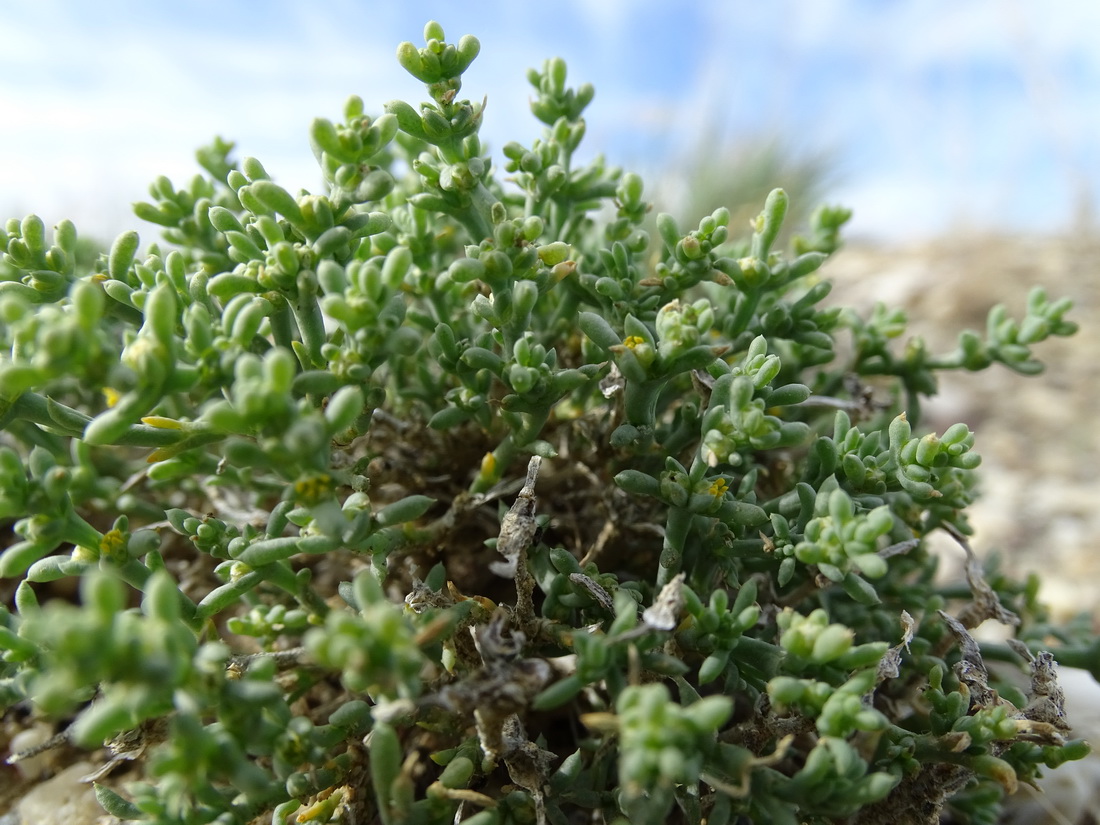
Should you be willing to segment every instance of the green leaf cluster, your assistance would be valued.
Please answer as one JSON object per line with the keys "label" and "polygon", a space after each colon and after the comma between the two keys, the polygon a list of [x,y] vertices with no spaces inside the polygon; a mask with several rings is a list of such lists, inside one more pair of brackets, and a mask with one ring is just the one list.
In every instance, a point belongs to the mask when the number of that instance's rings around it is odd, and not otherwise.
{"label": "green leaf cluster", "polygon": [[[686,229],[662,213],[650,238],[642,178],[580,151],[592,86],[569,87],[561,59],[529,71],[532,113],[546,128],[529,146],[508,142],[497,159],[478,137],[486,103],[461,99],[462,77],[481,47],[471,35],[451,44],[433,21],[419,46],[400,44],[398,62],[427,87],[428,103],[385,102],[374,115],[354,96],[338,120],[315,119],[308,134],[325,183],[320,193],[286,191],[255,158],[232,159],[233,145],[219,139],[197,154],[203,172],[183,187],[159,177],[134,212],[162,234],[154,244],[129,231],[89,259],[70,221],[8,220],[0,236],[0,570],[15,594],[0,610],[0,708],[10,720],[49,718],[74,745],[136,760],[124,781],[101,777],[96,798],[116,817],[176,825],[311,822],[453,823],[881,822],[885,811],[938,811],[953,802],[980,822],[1006,791],[1087,750],[1069,741],[1048,654],[1032,654],[1053,639],[1062,660],[1100,673],[1098,645],[1084,627],[1055,628],[1035,599],[1036,587],[969,564],[965,587],[941,583],[925,537],[943,530],[969,552],[966,509],[976,495],[976,436],[963,421],[939,434],[922,429],[921,400],[935,393],[938,372],[1003,364],[1026,375],[1040,370],[1031,348],[1073,330],[1068,303],[1033,291],[1022,321],[994,308],[984,336],[966,330],[943,356],[905,335],[905,312],[880,305],[866,315],[831,303],[823,270],[850,212],[822,206],[787,250],[780,247],[789,198],[776,188],[741,238],[723,206]],[[1031,691],[998,691],[984,658],[1031,661]],[[1016,624],[1017,648],[978,645],[968,631],[987,617]]]}

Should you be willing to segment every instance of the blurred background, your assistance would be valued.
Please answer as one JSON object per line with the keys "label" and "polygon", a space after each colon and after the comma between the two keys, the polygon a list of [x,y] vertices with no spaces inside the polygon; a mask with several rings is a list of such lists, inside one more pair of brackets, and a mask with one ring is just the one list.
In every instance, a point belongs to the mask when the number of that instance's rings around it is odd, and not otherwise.
{"label": "blurred background", "polygon": [[424,99],[422,88],[395,63],[394,48],[401,39],[421,44],[425,20],[439,19],[451,40],[473,32],[484,45],[462,91],[473,99],[488,95],[485,134],[497,153],[506,140],[529,141],[540,133],[527,108],[525,69],[555,55],[567,59],[571,83],[593,82],[598,94],[588,113],[588,147],[660,183],[665,209],[687,208],[686,193],[665,175],[671,163],[682,175],[725,164],[742,174],[725,177],[747,188],[784,184],[795,194],[813,183],[856,211],[849,237],[892,240],[931,236],[959,228],[1050,232],[1090,223],[1100,180],[1100,5],[1092,0],[920,0],[812,0],[663,2],[659,0],[558,0],[552,4],[485,0],[479,3],[430,2],[197,0],[182,2],[40,0],[0,5],[0,211],[6,216],[37,211],[48,223],[70,216],[82,230],[110,237],[134,224],[127,207],[157,174],[183,179],[197,171],[192,152],[218,134],[237,143],[239,154],[257,156],[284,187],[317,189],[319,180],[306,139],[313,116],[339,117],[347,95],[358,94],[377,112],[389,98]]}
{"label": "blurred background", "polygon": [[0,217],[38,213],[49,225],[69,216],[84,234],[107,242],[123,229],[142,228],[145,242],[156,236],[128,210],[160,173],[182,182],[198,171],[193,151],[217,135],[237,143],[236,158],[252,154],[290,191],[321,186],[306,135],[313,116],[340,118],[345,98],[356,93],[377,113],[388,99],[424,100],[424,90],[395,62],[395,46],[404,39],[420,44],[425,21],[439,19],[452,42],[468,32],[479,36],[483,50],[465,77],[464,96],[489,99],[483,133],[498,161],[505,141],[531,142],[541,130],[527,109],[525,70],[555,55],[568,61],[571,85],[591,81],[598,92],[587,112],[587,150],[643,174],[658,208],[690,221],[724,204],[741,220],[757,212],[773,185],[789,189],[798,222],[823,198],[854,209],[847,246],[828,266],[838,300],[868,307],[877,299],[906,306],[934,352],[950,350],[961,327],[981,327],[990,305],[1003,301],[1018,318],[1032,283],[1075,298],[1082,334],[1039,347],[1050,370],[1036,379],[1022,379],[998,367],[981,374],[947,377],[929,423],[940,429],[962,419],[975,428],[986,463],[986,496],[974,511],[975,546],[1021,570],[1043,569],[1046,597],[1062,615],[1096,607],[1100,580],[1100,431],[1094,424],[1100,397],[1100,245],[1094,209],[1100,189],[1100,4],[1093,0],[771,0],[696,0],[692,3],[634,0],[427,2],[193,0],[181,2],[37,0],[0,6]]}

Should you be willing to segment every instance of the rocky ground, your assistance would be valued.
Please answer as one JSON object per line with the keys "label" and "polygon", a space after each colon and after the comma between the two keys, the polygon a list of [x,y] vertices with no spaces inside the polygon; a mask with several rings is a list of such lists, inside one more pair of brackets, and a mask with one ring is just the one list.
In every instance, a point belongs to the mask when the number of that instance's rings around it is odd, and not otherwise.
{"label": "rocky ground", "polygon": [[[980,555],[1001,554],[1004,566],[1019,577],[1037,571],[1042,581],[1040,596],[1060,619],[1087,611],[1100,631],[1100,425],[1095,412],[1100,405],[1100,234],[1095,232],[1063,237],[959,237],[903,247],[881,248],[854,245],[844,249],[828,265],[827,275],[837,283],[832,296],[839,302],[869,308],[878,300],[908,309],[912,333],[923,335],[933,353],[950,351],[961,328],[983,329],[989,307],[1003,302],[1013,317],[1022,317],[1030,287],[1041,284],[1052,298],[1071,296],[1076,304],[1070,316],[1081,325],[1077,336],[1048,340],[1035,349],[1048,369],[1040,376],[1022,377],[999,365],[980,373],[954,373],[941,379],[941,395],[928,405],[926,423],[940,431],[961,419],[975,431],[978,451],[982,456],[983,497],[970,509],[974,548]],[[1025,785],[1007,801],[1004,822],[1014,825],[1080,825],[1100,821],[1100,751],[1082,761],[1066,765],[1045,780],[1042,794]],[[1060,676],[1074,733],[1100,749],[1100,686],[1084,671],[1068,670]],[[942,547],[946,563],[959,575],[961,560],[956,544],[947,540]]]}
{"label": "rocky ground", "polygon": [[952,350],[958,331],[969,327],[982,332],[989,307],[1003,302],[1013,317],[1022,317],[1029,288],[1041,284],[1052,298],[1071,296],[1076,304],[1069,316],[1080,324],[1078,335],[1045,341],[1034,350],[1048,368],[1042,375],[1026,378],[998,365],[980,373],[961,372],[943,376],[940,397],[928,405],[926,423],[940,431],[956,421],[965,421],[976,432],[976,449],[982,456],[983,496],[971,511],[975,549],[982,554],[1000,552],[1013,572],[1039,572],[1043,580],[1042,596],[1061,618],[1087,610],[1100,616],[1100,425],[1095,411],[1100,404],[1100,233],[1058,237],[962,237],[892,248],[853,245],[843,250],[827,265],[826,275],[837,283],[832,296],[837,302],[869,307],[877,300],[908,309],[912,334],[921,334],[934,354]]}

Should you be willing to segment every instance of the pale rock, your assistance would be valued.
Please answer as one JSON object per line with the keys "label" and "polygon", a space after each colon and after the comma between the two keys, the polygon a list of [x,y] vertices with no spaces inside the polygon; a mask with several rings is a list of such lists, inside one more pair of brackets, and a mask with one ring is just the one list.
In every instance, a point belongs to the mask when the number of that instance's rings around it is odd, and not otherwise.
{"label": "pale rock", "polygon": [[35,786],[19,803],[16,809],[22,825],[97,825],[104,812],[95,797],[94,789],[91,784],[81,782],[81,778],[95,770],[96,766],[86,761],[81,761],[67,768],[50,779]]}
{"label": "pale rock", "polygon": [[[1009,825],[1083,825],[1100,821],[1100,754],[1095,750],[1083,759],[1066,763],[1053,771],[1047,771],[1039,783],[1041,792],[1022,784],[1016,794],[1006,798],[1004,824]],[[1070,738],[1084,738],[1095,746],[1100,746],[1100,686],[1087,671],[1073,668],[1058,668],[1058,678],[1066,699],[1066,714],[1073,727]]]}

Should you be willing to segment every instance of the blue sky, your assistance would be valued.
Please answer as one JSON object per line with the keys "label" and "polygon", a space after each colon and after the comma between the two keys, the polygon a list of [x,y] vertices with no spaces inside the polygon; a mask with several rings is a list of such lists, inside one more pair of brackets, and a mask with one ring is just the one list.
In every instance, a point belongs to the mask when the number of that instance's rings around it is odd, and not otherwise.
{"label": "blue sky", "polygon": [[815,0],[659,2],[655,0],[559,0],[555,5],[487,0],[479,3],[431,2],[152,2],[42,0],[0,4],[0,208],[3,218],[35,211],[49,223],[71,216],[85,232],[106,236],[140,225],[128,210],[158,173],[183,181],[197,171],[192,152],[217,134],[237,142],[238,155],[254,155],[284,186],[319,188],[306,131],[313,116],[338,117],[347,95],[358,94],[376,111],[388,99],[423,100],[420,85],[397,66],[393,51],[401,39],[420,43],[424,21],[437,18],[453,41],[466,32],[478,35],[483,51],[466,76],[463,94],[489,98],[484,134],[497,153],[506,140],[530,142],[540,131],[525,107],[529,96],[523,70],[553,55],[567,59],[571,82],[592,81],[598,92],[588,111],[588,147],[629,168],[650,173],[685,153],[702,130],[713,127],[732,141],[780,136],[795,152],[831,154],[840,172],[828,198],[855,209],[851,235],[896,240],[966,230],[1055,231],[1070,228],[1100,192],[1100,4],[1093,0],[896,0]]}

